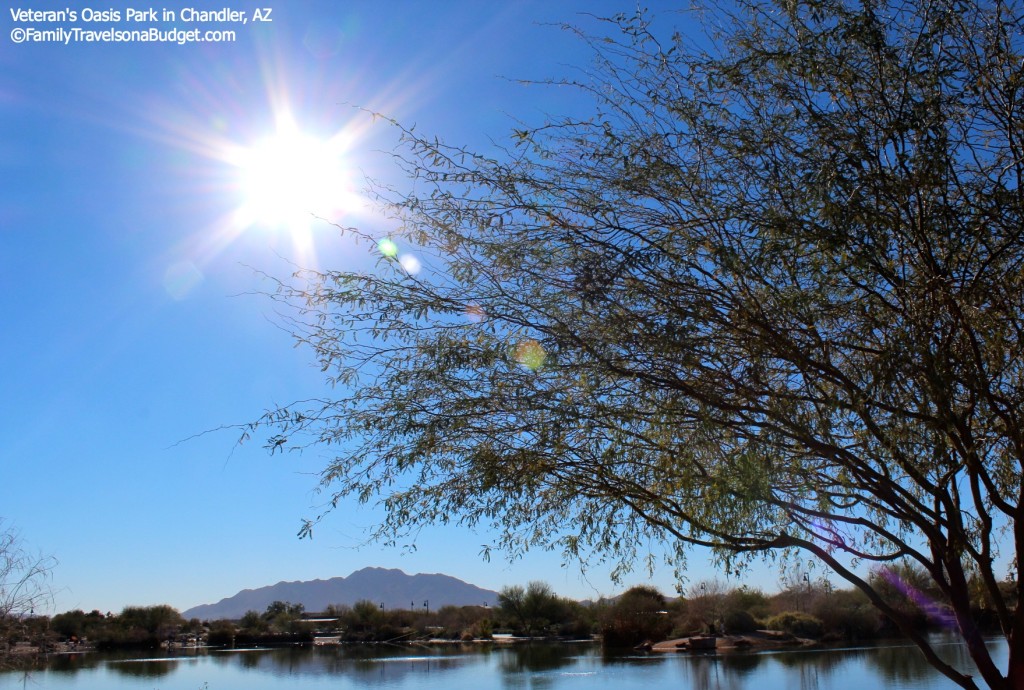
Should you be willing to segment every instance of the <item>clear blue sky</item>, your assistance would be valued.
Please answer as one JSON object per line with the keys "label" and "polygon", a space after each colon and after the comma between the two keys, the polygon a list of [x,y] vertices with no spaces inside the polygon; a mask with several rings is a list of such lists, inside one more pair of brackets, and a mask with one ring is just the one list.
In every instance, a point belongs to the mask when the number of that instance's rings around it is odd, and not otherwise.
{"label": "clear blue sky", "polygon": [[[323,166],[337,193],[327,211],[341,223],[386,232],[388,222],[363,206],[357,194],[364,174],[401,184],[383,151],[394,145],[393,131],[354,112],[352,105],[369,107],[452,141],[484,146],[510,132],[514,116],[533,123],[577,105],[568,90],[520,85],[509,79],[563,76],[590,59],[586,47],[549,22],[588,22],[579,12],[603,15],[636,9],[630,0],[412,2],[272,0],[193,4],[198,9],[273,10],[269,22],[241,24],[145,21],[132,27],[119,3],[120,22],[17,20],[8,8],[73,9],[81,3],[26,2],[4,7],[0,52],[0,289],[3,445],[0,449],[0,516],[19,529],[27,545],[57,557],[55,609],[120,610],[124,605],[165,603],[183,609],[277,581],[334,577],[370,565],[451,574],[489,589],[543,578],[565,596],[591,597],[620,591],[600,568],[581,578],[577,568],[562,569],[557,554],[532,553],[515,562],[480,560],[480,546],[492,537],[451,528],[423,530],[413,552],[360,545],[377,515],[367,508],[344,504],[309,542],[295,538],[301,518],[314,514],[316,474],[325,461],[318,452],[269,456],[256,445],[236,449],[230,431],[178,442],[207,429],[254,419],[267,407],[323,391],[320,374],[273,322],[273,306],[255,293],[269,288],[253,269],[284,276],[296,264],[341,267],[364,263],[366,252],[326,225],[303,226],[289,219],[296,198],[278,199],[269,187],[290,185],[277,176],[295,161],[273,157],[282,138],[310,155],[305,167]],[[150,28],[235,30],[235,42],[188,44],[13,42],[14,28]],[[147,0],[135,7],[181,10],[179,1]],[[751,582],[774,590],[776,573],[767,569]],[[672,572],[666,568],[653,582],[671,592]],[[696,555],[694,579],[710,576],[702,556]],[[664,20],[685,30],[683,14]],[[646,581],[640,573],[624,584]]]}

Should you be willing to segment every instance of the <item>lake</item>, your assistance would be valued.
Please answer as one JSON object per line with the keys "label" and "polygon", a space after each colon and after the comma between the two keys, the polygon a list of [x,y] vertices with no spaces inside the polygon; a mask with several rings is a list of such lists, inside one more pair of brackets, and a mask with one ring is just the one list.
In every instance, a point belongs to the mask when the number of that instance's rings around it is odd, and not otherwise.
{"label": "lake", "polygon": [[[515,645],[511,646],[471,645],[431,647],[353,646],[242,650],[193,650],[176,654],[154,653],[143,656],[92,653],[54,656],[29,673],[0,673],[0,689],[67,690],[283,690],[287,688],[362,688],[436,690],[592,690],[651,690],[656,687],[677,690],[863,690],[880,687],[902,690],[941,690],[958,687],[931,669],[914,647],[905,644],[837,649],[707,655],[604,654],[598,645],[579,643]],[[943,657],[960,665],[967,664],[965,648],[951,641],[940,646]],[[1000,664],[1006,664],[1006,646],[1002,641],[993,643]]]}

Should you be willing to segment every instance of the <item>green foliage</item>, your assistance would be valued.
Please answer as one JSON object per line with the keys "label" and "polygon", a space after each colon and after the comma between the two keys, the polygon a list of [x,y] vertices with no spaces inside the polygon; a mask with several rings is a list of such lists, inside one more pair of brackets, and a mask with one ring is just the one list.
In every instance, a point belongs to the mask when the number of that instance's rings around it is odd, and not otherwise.
{"label": "green foliage", "polygon": [[879,635],[880,629],[880,615],[863,593],[851,590],[840,590],[818,600],[812,611],[813,615],[821,620],[825,630],[836,637],[852,641],[871,639]]}
{"label": "green foliage", "polygon": [[824,631],[822,621],[812,615],[801,612],[788,611],[773,616],[765,621],[765,629],[783,631],[799,637],[812,638],[820,638]]}
{"label": "green foliage", "polygon": [[237,630],[235,624],[230,621],[221,619],[209,623],[209,630],[206,640],[207,644],[213,646],[221,646],[226,647],[231,645],[235,642]]}
{"label": "green foliage", "polygon": [[754,616],[748,610],[742,609],[728,609],[723,616],[722,621],[725,633],[730,634],[740,634],[754,632],[760,628]]}
{"label": "green foliage", "polygon": [[750,588],[745,586],[731,590],[726,596],[723,606],[726,611],[745,611],[755,618],[767,618],[770,607],[769,597],[761,590],[757,588]]}
{"label": "green foliage", "polygon": [[76,638],[80,639],[87,638],[91,639],[97,637],[97,631],[103,627],[106,618],[97,609],[87,614],[80,610],[73,610],[52,616],[50,623],[52,629],[63,639]]}
{"label": "green foliage", "polygon": [[269,630],[270,625],[267,619],[258,612],[254,610],[250,610],[245,613],[239,622],[239,628],[248,633],[261,633]]}
{"label": "green foliage", "polygon": [[[948,621],[951,617],[949,607],[941,590],[935,586],[927,573],[920,568],[908,563],[901,563],[874,569],[869,578],[873,588],[901,618],[918,628],[926,628],[930,620],[938,622]],[[888,625],[894,627],[893,616],[888,616]]]}
{"label": "green foliage", "polygon": [[167,605],[156,605],[144,607],[126,606],[118,616],[106,616],[102,624],[95,627],[93,640],[99,648],[133,647],[156,648],[162,643],[174,637],[186,622],[174,608]]}
{"label": "green foliage", "polygon": [[531,581],[524,590],[521,586],[504,587],[499,593],[498,600],[500,613],[514,627],[517,632],[526,636],[543,635],[548,634],[552,625],[566,619],[571,604],[554,593],[550,586],[541,581]]}
{"label": "green foliage", "polygon": [[292,632],[298,632],[301,628],[300,619],[304,612],[304,605],[274,600],[267,608],[261,616],[264,625],[253,628],[255,630],[270,630],[277,633]]}
{"label": "green foliage", "polygon": [[[803,550],[863,591],[953,682],[973,688],[972,674],[995,688],[1024,685],[996,667],[971,617],[970,575],[976,572],[1015,657],[1024,653],[1015,611],[1005,603],[992,563],[1021,557],[1000,532],[1021,532],[1024,407],[1024,192],[1023,112],[1024,13],[1018,3],[825,0],[778,3],[743,0],[705,11],[715,39],[706,53],[640,14],[602,23],[614,31],[591,37],[599,58],[577,87],[594,99],[592,117],[557,119],[515,134],[509,150],[490,158],[399,127],[400,161],[417,185],[407,196],[381,189],[382,201],[400,222],[394,241],[417,247],[432,269],[411,277],[386,253],[375,270],[302,272],[275,296],[296,308],[294,326],[335,388],[321,402],[273,410],[244,432],[270,426],[270,446],[318,444],[337,450],[322,479],[335,504],[345,497],[380,502],[387,515],[376,536],[391,542],[425,522],[486,524],[501,532],[499,545],[515,555],[537,545],[560,547],[569,558],[612,558],[628,569],[651,541],[665,543],[681,564],[687,545],[710,546],[730,571],[763,552]],[[845,566],[851,559],[892,564],[903,557],[922,566],[951,607],[978,671],[944,663],[917,629],[915,616]]]}
{"label": "green foliage", "polygon": [[608,647],[631,647],[645,641],[656,642],[667,638],[672,626],[672,622],[667,610],[665,597],[655,588],[646,586],[637,586],[628,590],[605,612],[601,627],[604,644]]}
{"label": "green foliage", "polygon": [[377,604],[368,600],[360,600],[353,605],[347,616],[343,618],[343,623],[348,631],[355,635],[369,637],[381,621],[383,615]]}

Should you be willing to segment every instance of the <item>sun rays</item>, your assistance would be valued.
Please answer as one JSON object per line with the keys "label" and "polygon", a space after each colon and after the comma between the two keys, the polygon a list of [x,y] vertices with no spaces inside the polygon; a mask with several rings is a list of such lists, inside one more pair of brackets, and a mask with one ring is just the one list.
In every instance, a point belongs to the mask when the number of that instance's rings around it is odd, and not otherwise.
{"label": "sun rays", "polygon": [[352,184],[352,165],[344,159],[349,143],[349,131],[343,130],[327,138],[321,138],[303,131],[289,117],[278,123],[276,131],[249,144],[230,147],[225,158],[231,167],[231,186],[239,201],[230,225],[243,232],[255,229],[275,233],[285,232],[290,239],[297,263],[310,267],[316,264],[314,233],[315,226],[341,222],[345,216],[357,212],[362,203]]}

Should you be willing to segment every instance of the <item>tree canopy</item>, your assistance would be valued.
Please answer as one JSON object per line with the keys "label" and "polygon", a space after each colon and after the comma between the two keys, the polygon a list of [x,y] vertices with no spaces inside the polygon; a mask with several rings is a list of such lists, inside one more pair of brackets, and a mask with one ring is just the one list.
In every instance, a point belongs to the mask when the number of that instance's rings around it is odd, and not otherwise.
{"label": "tree canopy", "polygon": [[[928,574],[989,688],[1024,688],[1024,610],[1003,598],[999,581],[1024,547],[1022,514],[1024,263],[1023,8],[998,1],[744,0],[702,10],[704,35],[665,34],[645,15],[611,17],[578,36],[593,45],[595,61],[562,83],[591,97],[593,112],[514,131],[506,148],[487,156],[401,128],[396,159],[415,181],[413,191],[379,190],[401,225],[380,249],[376,270],[303,272],[281,284],[277,297],[297,309],[292,324],[335,386],[326,397],[271,411],[252,427],[272,426],[271,446],[319,444],[336,450],[321,479],[333,501],[352,495],[388,508],[379,536],[388,539],[428,521],[497,526],[513,554],[538,544],[564,549],[568,557],[636,560],[638,543],[665,542],[681,562],[688,545],[709,546],[731,569],[760,554],[789,549],[812,555],[860,589],[918,644],[933,665],[963,688],[978,687],[968,671],[945,664],[897,607],[853,563],[892,567],[909,562]],[[996,667],[970,614],[972,578],[994,604],[1011,652],[1007,668]],[[394,257],[396,244],[418,253],[424,270],[410,274]],[[345,230],[377,242],[371,232]]]}
{"label": "tree canopy", "polygon": [[498,595],[498,602],[501,612],[518,624],[522,632],[528,637],[541,633],[546,633],[549,626],[565,619],[570,608],[567,601],[558,596],[547,583],[539,581],[532,581],[526,587],[518,586],[504,587]]}

